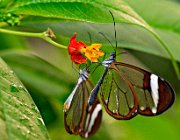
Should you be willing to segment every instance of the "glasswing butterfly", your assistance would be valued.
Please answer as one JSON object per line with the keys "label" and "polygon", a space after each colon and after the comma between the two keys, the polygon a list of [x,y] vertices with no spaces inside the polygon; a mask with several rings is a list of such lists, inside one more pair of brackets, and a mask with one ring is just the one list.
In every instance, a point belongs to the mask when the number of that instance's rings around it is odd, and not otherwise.
{"label": "glasswing butterfly", "polygon": [[107,113],[116,119],[128,120],[139,114],[147,116],[153,116],[158,115],[162,113],[168,109],[173,103],[175,99],[175,94],[172,88],[168,82],[162,78],[158,76],[147,71],[132,65],[116,61],[116,54],[117,44],[115,24],[114,18],[112,13],[110,12],[112,16],[114,24],[115,37],[116,43],[116,48],[114,53],[111,53],[110,57],[101,62],[105,69],[101,77],[92,91],[89,98],[88,103],[90,106],[94,103],[98,93],[100,93],[101,99]]}
{"label": "glasswing butterfly", "polygon": [[92,135],[97,131],[100,125],[102,117],[102,107],[97,97],[96,100],[95,98],[93,105],[88,106],[88,99],[93,88],[93,84],[91,82],[88,78],[89,73],[87,69],[85,67],[84,69],[79,71],[79,76],[78,81],[76,85],[71,93],[67,99],[64,104],[64,124],[65,128],[68,133],[73,134],[79,135],[84,138],[90,137]]}

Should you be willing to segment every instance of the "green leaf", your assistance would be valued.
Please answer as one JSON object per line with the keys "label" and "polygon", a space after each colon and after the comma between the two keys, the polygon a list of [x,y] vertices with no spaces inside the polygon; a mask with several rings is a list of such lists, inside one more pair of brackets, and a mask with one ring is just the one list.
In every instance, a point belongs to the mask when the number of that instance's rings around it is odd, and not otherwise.
{"label": "green leaf", "polygon": [[82,0],[76,1],[72,0],[64,1],[58,0],[60,1],[51,1],[51,2],[47,0],[34,1],[30,0],[25,1],[15,0],[13,4],[7,11],[10,12],[17,14],[29,15],[47,17],[65,19],[80,21],[93,22],[101,22],[99,23],[106,22],[112,22],[112,18],[109,12],[110,10],[114,15],[115,17],[119,17],[115,20],[118,22],[126,22],[143,26],[151,30],[151,29],[142,18],[141,18],[125,3],[121,0],[108,1],[104,0],[98,1],[97,0],[91,1],[86,1]]}
{"label": "green leaf", "polygon": [[[149,1],[139,0],[124,0],[145,20],[150,26],[151,24],[151,27],[167,31],[175,32],[179,34],[180,32],[180,10],[179,12],[180,7],[180,3],[178,3],[172,0],[153,0]],[[153,7],[153,11],[152,9]]]}
{"label": "green leaf", "polygon": [[31,97],[20,81],[17,78],[13,72],[5,63],[1,58],[0,60],[0,126],[1,130],[0,133],[1,139],[5,140],[16,139],[37,139],[48,140],[49,138],[46,128],[39,112]]}
{"label": "green leaf", "polygon": [[1,0],[0,5],[1,8],[7,8],[9,4],[10,5],[11,5],[13,1],[11,0]]}
{"label": "green leaf", "polygon": [[[125,0],[139,15],[145,19],[150,26],[155,29],[155,30],[161,37],[168,46],[169,49],[172,53],[177,61],[180,61],[179,53],[180,53],[179,45],[180,37],[180,13],[179,8],[180,10],[180,4],[176,2],[172,1],[158,0],[160,1],[154,0],[149,1],[139,0],[133,0],[135,1],[129,0]],[[153,7],[153,11],[152,9]]]}
{"label": "green leaf", "polygon": [[53,97],[61,100],[62,101],[67,97],[70,92],[72,84],[72,82],[70,82],[72,78],[66,73],[47,62],[38,57],[31,55],[27,53],[22,54],[14,53],[15,54],[11,54],[3,56],[3,58],[12,68],[16,73],[21,80],[25,85],[29,91],[32,91],[38,95],[44,95],[48,97]]}
{"label": "green leaf", "polygon": [[[122,0],[118,0],[108,1],[104,0],[98,1],[97,0],[91,1],[86,1],[82,0],[76,1],[72,0],[64,1],[51,1],[46,0],[34,1],[30,0],[24,1],[16,0],[12,5],[7,11],[7,12],[11,12],[15,14],[19,14],[36,16],[40,16],[50,18],[57,18],[67,20],[92,22],[103,23],[112,22],[112,18],[109,13],[110,10],[113,14],[115,18],[117,23],[124,23],[129,24],[136,25],[145,29],[151,33],[159,42],[164,49],[167,54],[170,58],[172,62],[174,68],[178,77],[180,77],[179,69],[176,62],[173,54],[170,50],[168,46],[166,44],[156,32],[137,14]],[[142,49],[145,50],[147,49]]]}

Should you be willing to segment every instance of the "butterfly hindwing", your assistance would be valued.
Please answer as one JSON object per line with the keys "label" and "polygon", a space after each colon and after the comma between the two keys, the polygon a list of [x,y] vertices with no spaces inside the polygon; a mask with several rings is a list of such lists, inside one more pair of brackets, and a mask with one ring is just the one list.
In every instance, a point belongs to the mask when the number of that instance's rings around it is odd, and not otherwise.
{"label": "butterfly hindwing", "polygon": [[93,105],[87,107],[86,120],[84,124],[83,131],[81,132],[81,136],[85,138],[89,137],[94,134],[95,134],[99,127],[102,119],[102,107],[98,99],[98,97],[95,102],[94,101]]}
{"label": "butterfly hindwing", "polygon": [[162,113],[166,110],[173,104],[175,97],[174,91],[173,90],[167,81],[166,81],[160,77],[147,71],[146,71],[135,66],[124,63],[119,62],[115,62],[111,65],[114,65],[119,68],[119,69],[129,80],[133,86],[134,90],[138,97],[138,103],[139,105],[138,109],[138,113],[142,115],[151,116],[157,115]]}

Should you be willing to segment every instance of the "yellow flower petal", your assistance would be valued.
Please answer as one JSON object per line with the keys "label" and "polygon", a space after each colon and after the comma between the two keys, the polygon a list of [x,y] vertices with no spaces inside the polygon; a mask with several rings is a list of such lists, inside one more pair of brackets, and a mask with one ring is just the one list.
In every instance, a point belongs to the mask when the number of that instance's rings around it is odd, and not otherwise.
{"label": "yellow flower petal", "polygon": [[98,59],[99,57],[104,55],[104,53],[100,51],[99,50],[102,45],[103,44],[93,44],[90,46],[85,47],[80,50],[82,54],[83,52],[85,56],[92,62],[98,62]]}
{"label": "yellow flower petal", "polygon": [[86,48],[84,47],[82,47],[80,51],[83,53],[85,53],[86,52]]}
{"label": "yellow flower petal", "polygon": [[103,56],[105,54],[102,52],[97,53],[100,55],[98,56]]}

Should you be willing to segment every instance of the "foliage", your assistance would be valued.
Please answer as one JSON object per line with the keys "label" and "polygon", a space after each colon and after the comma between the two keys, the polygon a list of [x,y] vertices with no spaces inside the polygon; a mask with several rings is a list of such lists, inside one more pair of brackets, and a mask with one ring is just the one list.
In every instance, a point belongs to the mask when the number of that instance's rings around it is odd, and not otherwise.
{"label": "foliage", "polygon": [[[177,94],[177,99],[175,105],[163,115],[152,118],[139,116],[129,121],[118,121],[113,119],[104,112],[103,115],[103,122],[97,134],[89,139],[143,139],[179,139],[179,134],[180,124],[178,120],[180,116],[180,104],[178,95],[180,91],[179,82],[177,77],[178,73],[178,66],[180,59],[180,51],[179,47],[180,37],[180,2],[172,0],[153,0],[149,1],[139,0],[114,0],[110,1],[104,0],[77,0],[79,1],[69,0],[4,0],[0,2],[0,36],[1,40],[0,55],[3,59],[0,59],[0,69],[1,73],[0,77],[1,81],[0,86],[0,135],[5,139],[36,139],[37,134],[40,139],[49,139],[45,126],[42,123],[42,117],[44,121],[51,139],[82,139],[78,136],[73,136],[66,133],[63,124],[63,103],[73,87],[78,75],[76,71],[72,68],[72,63],[65,47],[69,45],[69,38],[77,31],[77,40],[81,40],[90,45],[88,33],[90,33],[92,38],[92,43],[102,43],[106,51],[110,51],[109,42],[98,33],[101,32],[115,45],[113,23],[109,10],[114,14],[116,24],[118,48],[126,49],[129,53],[121,56],[121,60],[153,71],[168,80],[174,88]],[[47,32],[49,26],[56,35],[56,38],[51,38]],[[98,71],[92,79],[96,82],[98,75]],[[28,90],[30,95],[28,93],[17,77],[20,79]],[[17,75],[15,76],[5,62],[10,66]],[[35,109],[37,104],[40,113]]]}

